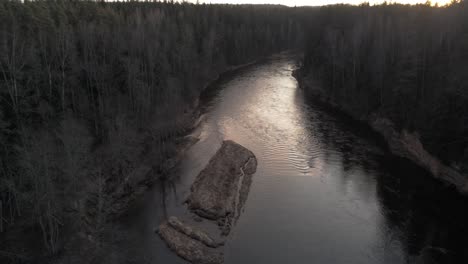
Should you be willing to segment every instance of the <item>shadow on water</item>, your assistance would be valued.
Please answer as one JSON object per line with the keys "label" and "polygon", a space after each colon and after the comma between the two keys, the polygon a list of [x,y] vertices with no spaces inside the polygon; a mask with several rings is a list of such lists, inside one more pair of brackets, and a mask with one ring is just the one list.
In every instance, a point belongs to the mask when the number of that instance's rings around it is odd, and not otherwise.
{"label": "shadow on water", "polygon": [[[405,263],[427,264],[438,263],[468,263],[468,253],[467,249],[468,241],[468,197],[461,196],[455,189],[432,177],[430,173],[408,160],[394,156],[388,152],[387,146],[381,137],[364,124],[353,120],[347,115],[320,105],[311,104],[312,109],[317,113],[323,111],[321,119],[327,118],[334,119],[334,122],[327,122],[325,126],[318,128],[321,133],[322,144],[327,145],[327,149],[335,149],[342,154],[343,169],[348,172],[358,165],[368,172],[378,170],[375,179],[378,198],[387,235],[394,236],[402,245]],[[365,139],[382,151],[375,152],[368,148],[362,148],[356,143],[357,138]],[[336,135],[337,131],[345,131],[347,135]],[[373,157],[370,159],[356,159],[356,157]],[[336,138],[349,138],[343,141],[337,141]],[[377,160],[375,165],[371,160]],[[344,178],[348,177],[343,173]],[[349,140],[350,135],[353,139]]]}
{"label": "shadow on water", "polygon": [[390,155],[382,139],[367,127],[343,114],[304,100],[303,92],[291,76],[295,60],[287,57],[279,57],[230,72],[208,87],[202,95],[200,101],[202,113],[208,115],[201,126],[201,139],[187,154],[177,171],[156,183],[141,201],[137,202],[121,225],[126,238],[118,248],[127,248],[126,260],[137,257],[145,261],[131,263],[186,263],[172,253],[152,230],[170,215],[189,217],[183,204],[194,178],[218,148],[222,139],[232,139],[253,151],[259,160],[257,172],[248,184],[250,192],[242,203],[245,207],[238,223],[228,239],[225,251],[227,263],[347,263],[371,264],[426,263],[468,263],[468,227],[467,199],[434,179],[425,171],[406,160]]}
{"label": "shadow on water", "polygon": [[468,199],[457,194],[456,190],[445,186],[440,182],[431,178],[430,174],[407,160],[387,156],[382,162],[387,171],[378,178],[378,196],[381,203],[387,226],[391,229],[401,231],[401,239],[408,263],[468,263],[468,252],[465,247],[468,243],[468,212],[465,208],[468,204]]}
{"label": "shadow on water", "polygon": [[156,187],[159,189],[155,192],[160,194],[161,206],[160,210],[162,211],[162,216],[163,220],[167,220],[170,215],[169,214],[170,206],[168,205],[168,201],[171,197],[178,202],[180,200],[178,191],[177,190],[177,182],[179,181],[179,177],[177,174],[177,170],[165,175],[161,175],[157,182]]}

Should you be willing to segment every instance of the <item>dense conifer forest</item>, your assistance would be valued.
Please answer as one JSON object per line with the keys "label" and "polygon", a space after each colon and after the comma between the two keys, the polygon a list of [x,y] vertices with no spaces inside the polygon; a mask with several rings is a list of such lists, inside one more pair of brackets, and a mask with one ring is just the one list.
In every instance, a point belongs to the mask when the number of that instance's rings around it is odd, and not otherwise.
{"label": "dense conifer forest", "polygon": [[[364,4],[360,6],[331,6],[322,8],[308,20],[307,42],[302,73],[319,82],[323,92],[344,109],[356,117],[365,119],[373,114],[386,117],[393,121],[400,129],[404,128],[418,133],[425,147],[449,164],[458,169],[466,170],[468,155],[468,60],[468,4],[464,2],[455,2],[449,6],[437,8],[429,5],[408,6],[397,4],[371,6]],[[310,93],[315,93],[317,86],[306,87]]]}
{"label": "dense conifer forest", "polygon": [[46,256],[52,256],[63,250],[64,235],[80,231],[98,238],[106,223],[125,210],[128,200],[122,199],[137,190],[132,175],[139,174],[143,161],[151,159],[151,172],[163,175],[171,166],[185,135],[197,120],[199,96],[206,86],[224,72],[285,50],[305,52],[299,74],[316,85],[303,86],[308,97],[326,96],[356,118],[364,119],[372,115],[383,116],[393,121],[399,128],[417,132],[426,148],[449,165],[461,171],[468,171],[468,2],[455,2],[447,6],[385,4],[374,6],[363,4],[359,6],[338,5],[316,8],[267,5],[218,5],[149,1],[110,2],[45,0],[41,1],[11,1],[0,1],[0,234],[7,234],[7,239],[0,240],[0,259],[26,260],[29,252],[22,256],[5,254],[13,247],[20,248],[18,230],[38,230]]}
{"label": "dense conifer forest", "polygon": [[143,157],[151,156],[156,172],[162,171],[167,164],[166,160],[177,152],[175,140],[195,122],[198,97],[204,86],[231,67],[251,62],[273,53],[300,45],[300,26],[294,18],[294,10],[276,6],[195,5],[187,3],[146,2],[40,1],[0,1],[0,8],[0,143],[1,174],[0,181],[0,233],[20,225],[33,225],[41,229],[45,246],[52,254],[58,251],[61,231],[71,217],[75,224],[96,233],[113,212],[118,197],[127,186],[128,175],[137,168]]}

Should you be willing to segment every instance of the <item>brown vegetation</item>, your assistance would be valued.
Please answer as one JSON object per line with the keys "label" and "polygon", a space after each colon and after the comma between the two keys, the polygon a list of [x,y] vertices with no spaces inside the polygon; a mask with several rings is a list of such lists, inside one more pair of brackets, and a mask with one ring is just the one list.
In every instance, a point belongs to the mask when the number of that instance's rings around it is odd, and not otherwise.
{"label": "brown vegetation", "polygon": [[[211,159],[208,164],[199,174],[192,185],[191,189],[191,193],[188,199],[188,207],[195,213],[204,218],[217,221],[221,229],[221,235],[228,235],[234,222],[239,216],[248,194],[252,177],[256,170],[257,164],[256,158],[252,152],[240,145],[232,141],[228,140],[223,142],[221,147]],[[212,250],[225,244],[221,242],[216,241],[206,233],[196,228],[182,222],[175,217],[171,217],[159,226],[158,232],[161,237],[176,254],[193,263],[223,263],[223,257],[221,252]]]}
{"label": "brown vegetation", "polygon": [[238,207],[243,201],[243,196],[246,195],[243,185],[250,186],[251,178],[256,171],[257,163],[255,156],[251,151],[232,141],[227,140],[223,142],[221,147],[211,159],[206,167],[200,172],[191,188],[191,193],[188,199],[188,205],[190,210],[202,217],[218,221],[223,230],[224,235],[228,235],[233,220],[238,214]]}
{"label": "brown vegetation", "polygon": [[[177,229],[169,222],[164,222],[159,226],[158,233],[167,244],[176,254],[192,263],[199,264],[219,264],[223,263],[223,256],[222,252],[217,251],[214,249],[205,245],[203,242],[198,239],[196,239]],[[203,237],[208,237],[208,235],[204,234]],[[201,231],[196,231],[197,233],[201,233]],[[174,218],[171,219],[175,222]],[[191,229],[193,228],[187,227]]]}

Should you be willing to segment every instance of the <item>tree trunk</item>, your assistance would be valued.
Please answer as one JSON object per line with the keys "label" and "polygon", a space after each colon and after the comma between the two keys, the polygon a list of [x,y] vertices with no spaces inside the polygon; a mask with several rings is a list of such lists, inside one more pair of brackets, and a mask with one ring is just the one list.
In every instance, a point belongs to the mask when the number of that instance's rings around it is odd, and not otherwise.
{"label": "tree trunk", "polygon": [[1,199],[0,201],[0,233],[4,232],[3,231],[3,205]]}

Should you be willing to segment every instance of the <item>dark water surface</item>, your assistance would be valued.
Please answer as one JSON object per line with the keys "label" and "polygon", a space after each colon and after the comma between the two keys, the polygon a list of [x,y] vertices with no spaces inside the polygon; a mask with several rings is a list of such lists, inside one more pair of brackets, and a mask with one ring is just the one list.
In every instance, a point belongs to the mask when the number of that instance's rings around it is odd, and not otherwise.
{"label": "dark water surface", "polygon": [[141,202],[136,205],[122,225],[128,235],[119,247],[125,248],[126,262],[145,263],[186,263],[169,251],[153,230],[167,214],[188,217],[183,203],[188,194],[192,181],[225,139],[232,139],[254,152],[258,160],[258,166],[245,207],[225,246],[225,263],[231,264],[338,263],[352,264],[381,263],[468,263],[467,201],[428,176],[424,171],[404,160],[393,157],[379,144],[374,135],[351,121],[306,102],[292,75],[296,62],[290,56],[275,56],[265,62],[250,66],[220,80],[206,92],[203,102],[206,107],[205,119],[196,133],[201,140],[191,148],[177,170],[165,184],[156,184]]}

